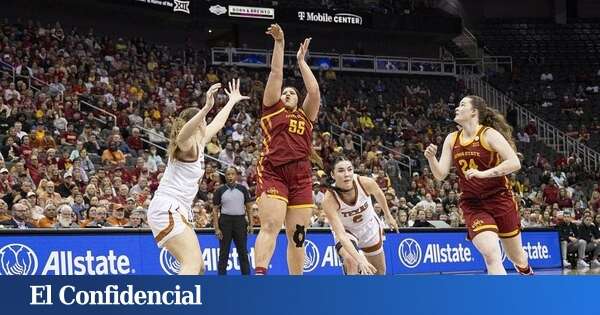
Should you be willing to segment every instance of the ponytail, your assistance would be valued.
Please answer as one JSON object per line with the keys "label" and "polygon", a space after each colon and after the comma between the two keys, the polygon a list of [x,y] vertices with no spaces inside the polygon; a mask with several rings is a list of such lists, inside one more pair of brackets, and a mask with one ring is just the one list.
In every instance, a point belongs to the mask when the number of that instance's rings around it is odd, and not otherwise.
{"label": "ponytail", "polygon": [[181,130],[186,123],[198,113],[199,109],[194,107],[189,108],[185,109],[180,113],[178,117],[174,119],[171,127],[169,139],[170,141],[167,152],[169,160],[175,159],[175,155],[178,148],[177,143],[177,138]]}
{"label": "ponytail", "polygon": [[488,107],[484,99],[478,96],[470,95],[465,97],[471,98],[473,108],[478,110],[479,114],[479,123],[484,126],[490,127],[498,131],[507,141],[510,145],[513,150],[518,154],[518,152],[512,134],[514,129],[508,123],[503,115],[495,109]]}
{"label": "ponytail", "polygon": [[173,160],[175,158],[175,154],[178,147],[177,146],[177,139],[178,135],[185,123],[182,118],[177,117],[179,118],[175,118],[172,124],[169,138],[170,142],[168,148],[168,152],[167,150],[169,160]]}

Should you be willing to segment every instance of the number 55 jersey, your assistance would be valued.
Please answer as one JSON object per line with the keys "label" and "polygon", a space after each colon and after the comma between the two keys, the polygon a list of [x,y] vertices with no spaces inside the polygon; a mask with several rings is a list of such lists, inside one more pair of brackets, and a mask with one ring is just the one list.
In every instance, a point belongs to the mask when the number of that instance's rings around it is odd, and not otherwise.
{"label": "number 55 jersey", "polygon": [[279,101],[278,103],[270,107],[263,106],[260,124],[263,135],[262,150],[257,168],[257,189],[256,194],[259,198],[265,194],[271,198],[279,199],[286,202],[289,208],[304,208],[313,206],[312,185],[312,171],[309,157],[311,153],[313,125],[301,108],[294,110],[289,110],[284,107],[283,102]]}

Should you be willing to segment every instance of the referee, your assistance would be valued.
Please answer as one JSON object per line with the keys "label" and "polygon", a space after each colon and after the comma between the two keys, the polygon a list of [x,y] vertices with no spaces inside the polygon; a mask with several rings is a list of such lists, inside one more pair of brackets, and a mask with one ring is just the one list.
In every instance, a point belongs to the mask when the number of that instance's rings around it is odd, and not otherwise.
{"label": "referee", "polygon": [[251,221],[251,199],[247,188],[235,182],[239,173],[235,167],[229,167],[226,171],[226,184],[220,187],[215,192],[213,197],[214,201],[213,224],[215,228],[215,233],[220,242],[220,251],[218,265],[218,275],[225,275],[227,272],[228,259],[232,238],[235,243],[238,255],[242,275],[250,275],[250,268],[247,247],[247,233],[252,233],[252,225],[247,223]]}

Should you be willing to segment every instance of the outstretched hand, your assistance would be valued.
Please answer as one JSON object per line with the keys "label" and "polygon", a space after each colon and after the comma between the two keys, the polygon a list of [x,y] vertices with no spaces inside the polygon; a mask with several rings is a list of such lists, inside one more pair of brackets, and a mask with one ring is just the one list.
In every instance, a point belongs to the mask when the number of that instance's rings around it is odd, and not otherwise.
{"label": "outstretched hand", "polygon": [[249,99],[249,98],[250,97],[241,95],[240,90],[240,79],[233,79],[232,81],[228,83],[229,89],[226,89],[225,92],[228,95],[230,103],[231,102],[237,103],[241,101]]}
{"label": "outstretched hand", "polygon": [[301,43],[298,51],[296,57],[297,55],[298,62],[304,61],[305,59],[306,53],[308,52],[310,41],[313,39],[311,38],[306,38],[303,43]]}
{"label": "outstretched hand", "polygon": [[207,113],[211,110],[214,105],[214,97],[217,92],[221,87],[221,83],[216,83],[210,87],[206,93],[206,100],[205,105],[202,110],[206,113]]}
{"label": "outstretched hand", "polygon": [[277,24],[271,24],[265,33],[272,36],[273,37],[275,41],[283,41],[284,39],[284,33],[281,27]]}

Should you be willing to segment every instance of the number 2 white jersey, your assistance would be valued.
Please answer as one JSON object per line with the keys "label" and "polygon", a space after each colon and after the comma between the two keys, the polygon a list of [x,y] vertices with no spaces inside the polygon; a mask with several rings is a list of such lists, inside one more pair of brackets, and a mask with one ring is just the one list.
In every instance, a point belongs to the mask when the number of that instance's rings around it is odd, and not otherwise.
{"label": "number 2 white jersey", "polygon": [[371,197],[365,190],[362,185],[358,175],[354,175],[353,182],[353,188],[355,192],[356,199],[354,203],[348,204],[342,200],[341,196],[334,189],[332,191],[339,205],[338,215],[340,216],[343,226],[349,231],[354,233],[360,231],[366,225],[373,220],[379,220],[373,206]]}

